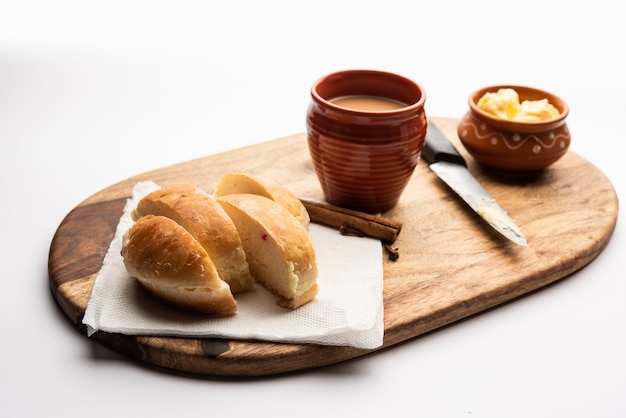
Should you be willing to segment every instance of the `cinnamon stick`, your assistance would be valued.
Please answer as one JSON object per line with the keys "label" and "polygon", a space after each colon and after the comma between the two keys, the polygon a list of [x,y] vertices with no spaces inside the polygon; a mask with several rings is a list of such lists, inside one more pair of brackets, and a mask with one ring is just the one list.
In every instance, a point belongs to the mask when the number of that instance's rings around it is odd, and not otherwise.
{"label": "cinnamon stick", "polygon": [[310,216],[311,221],[328,226],[337,228],[343,233],[361,235],[379,239],[387,243],[393,243],[397,238],[402,228],[402,224],[391,219],[366,213],[339,207],[325,203],[301,199]]}

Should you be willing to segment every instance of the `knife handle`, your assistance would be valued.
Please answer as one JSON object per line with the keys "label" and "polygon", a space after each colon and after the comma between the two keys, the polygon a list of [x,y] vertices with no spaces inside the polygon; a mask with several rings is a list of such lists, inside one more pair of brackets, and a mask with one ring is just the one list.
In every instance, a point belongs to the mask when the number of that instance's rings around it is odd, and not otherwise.
{"label": "knife handle", "polygon": [[430,164],[441,161],[445,161],[465,166],[467,166],[466,162],[464,159],[454,146],[438,127],[433,122],[429,120],[428,123],[427,133],[424,147],[422,153],[422,158]]}

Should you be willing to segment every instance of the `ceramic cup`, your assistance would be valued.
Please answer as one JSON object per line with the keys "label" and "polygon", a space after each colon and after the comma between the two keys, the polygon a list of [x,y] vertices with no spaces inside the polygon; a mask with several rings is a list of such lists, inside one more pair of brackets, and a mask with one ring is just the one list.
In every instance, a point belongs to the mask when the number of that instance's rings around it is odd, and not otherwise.
{"label": "ceramic cup", "polygon": [[[315,171],[327,202],[334,205],[370,213],[384,212],[396,206],[417,165],[425,140],[427,121],[424,109],[425,93],[421,86],[407,78],[393,73],[371,70],[347,70],[329,74],[316,81],[311,88],[311,99],[306,118],[308,146]],[[353,98],[355,102],[345,104],[338,102],[342,98]],[[377,105],[386,102],[383,110]]]}

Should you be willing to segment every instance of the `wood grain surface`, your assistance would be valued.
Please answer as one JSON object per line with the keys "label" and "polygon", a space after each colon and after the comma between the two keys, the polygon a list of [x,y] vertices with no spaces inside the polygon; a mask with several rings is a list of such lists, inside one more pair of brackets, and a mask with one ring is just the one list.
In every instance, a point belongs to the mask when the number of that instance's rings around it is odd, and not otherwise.
{"label": "wood grain surface", "polygon": [[[395,244],[401,255],[396,262],[385,259],[384,272],[385,335],[383,349],[494,307],[564,278],[591,262],[607,244],[617,221],[618,201],[614,188],[601,171],[573,152],[568,152],[560,161],[536,177],[525,179],[505,179],[492,177],[468,158],[470,170],[521,227],[529,243],[526,249],[501,238],[465,207],[421,160],[397,207],[383,215],[403,223],[402,230]],[[322,195],[310,162],[305,133],[290,136],[154,170],[120,182],[96,193],[81,203],[66,216],[52,239],[49,256],[49,275],[52,294],[67,317],[86,336],[86,330],[81,322],[97,275],[127,198],[136,182],[148,179],[163,185],[181,181],[193,183],[210,192],[221,175],[229,171],[241,171],[273,179],[305,198],[321,199]],[[91,338],[139,362],[184,372],[212,376],[263,376],[303,370],[333,364],[377,351],[345,347],[230,340],[136,336],[97,332]],[[458,145],[455,119],[433,118],[439,127]]]}

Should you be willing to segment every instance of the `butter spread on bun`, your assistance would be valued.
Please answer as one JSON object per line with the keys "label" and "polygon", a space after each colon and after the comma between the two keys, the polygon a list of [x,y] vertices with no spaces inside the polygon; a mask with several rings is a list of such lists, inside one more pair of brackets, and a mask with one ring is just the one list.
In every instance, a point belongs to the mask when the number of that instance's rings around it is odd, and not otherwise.
{"label": "butter spread on bun", "polygon": [[278,306],[294,309],[314,299],[318,292],[316,254],[307,230],[298,219],[280,204],[263,196],[251,194],[229,194],[215,198],[234,221],[241,238],[251,271],[255,279],[274,295]]}

